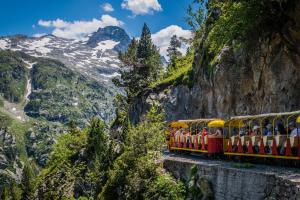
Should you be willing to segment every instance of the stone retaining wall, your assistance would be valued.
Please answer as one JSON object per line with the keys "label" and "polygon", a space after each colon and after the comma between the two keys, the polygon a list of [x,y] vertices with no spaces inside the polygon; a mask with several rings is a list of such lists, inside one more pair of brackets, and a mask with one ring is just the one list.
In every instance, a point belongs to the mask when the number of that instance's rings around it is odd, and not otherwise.
{"label": "stone retaining wall", "polygon": [[255,168],[248,169],[234,168],[234,163],[218,161],[212,161],[181,157],[167,156],[164,159],[163,167],[177,178],[187,181],[189,177],[190,170],[193,165],[197,165],[199,176],[208,180],[212,186],[216,200],[234,200],[243,199],[247,200],[266,199],[270,200],[285,199],[300,199],[300,170],[295,169],[274,167],[259,165],[255,165]]}

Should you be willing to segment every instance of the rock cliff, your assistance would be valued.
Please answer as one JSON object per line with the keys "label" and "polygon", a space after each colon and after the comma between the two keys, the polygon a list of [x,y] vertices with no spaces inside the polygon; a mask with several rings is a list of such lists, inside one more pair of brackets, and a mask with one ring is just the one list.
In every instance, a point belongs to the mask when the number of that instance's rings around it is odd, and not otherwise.
{"label": "rock cliff", "polygon": [[[296,110],[300,110],[300,50],[299,46],[300,42],[300,4],[298,1],[293,8],[286,8],[285,12],[287,17],[282,20],[282,26],[274,30],[270,30],[262,35],[254,35],[248,38],[249,47],[245,48],[241,48],[234,44],[236,41],[224,46],[217,56],[212,70],[208,74],[206,49],[205,44],[207,34],[203,36],[199,44],[196,49],[193,65],[192,81],[194,85],[190,86],[184,84],[164,86],[148,90],[140,97],[136,99],[136,103],[131,110],[131,114],[132,121],[138,121],[141,114],[150,107],[151,104],[159,102],[164,108],[167,114],[167,120],[190,118],[211,117],[227,117],[235,115],[252,114],[256,114],[270,112],[280,112]],[[272,27],[275,24],[268,24]]]}

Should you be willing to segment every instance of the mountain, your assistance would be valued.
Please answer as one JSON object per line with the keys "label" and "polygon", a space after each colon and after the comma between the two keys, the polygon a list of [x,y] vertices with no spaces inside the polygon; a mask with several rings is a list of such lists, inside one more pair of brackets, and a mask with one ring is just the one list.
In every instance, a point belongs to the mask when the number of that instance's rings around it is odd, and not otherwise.
{"label": "mountain", "polygon": [[[0,38],[0,49],[4,50],[21,51],[35,57],[45,57],[54,59],[60,61],[66,65],[67,67],[84,75],[106,84],[110,81],[112,77],[118,76],[118,72],[120,64],[118,57],[118,52],[126,49],[130,41],[129,37],[125,31],[118,27],[110,26],[105,28],[101,28],[89,37],[88,41],[81,41],[56,37],[52,35],[48,35],[36,38],[28,37],[23,35],[19,35]],[[111,84],[109,84],[110,88]]]}
{"label": "mountain", "polygon": [[[87,45],[93,48],[94,48],[100,45],[101,46],[105,45],[108,46],[112,45],[114,50],[120,52],[124,52],[127,48],[131,40],[129,36],[127,34],[122,28],[114,26],[108,26],[103,28],[99,28],[97,32],[93,33],[87,42]],[[116,41],[118,42],[116,43],[111,41],[111,40]]]}
{"label": "mountain", "polygon": [[[111,120],[114,114],[112,102],[113,96],[121,91],[112,84],[111,79],[119,75],[118,72],[121,64],[118,58],[118,52],[126,49],[131,39],[124,30],[118,27],[109,26],[101,29],[91,35],[87,41],[81,41],[56,37],[52,35],[48,35],[36,38],[22,35],[18,35],[0,38],[0,50],[10,50],[14,52],[19,51],[26,54],[15,54],[7,52],[3,54],[3,64],[8,64],[12,68],[10,72],[15,74],[2,74],[2,76],[10,76],[9,80],[11,84],[10,92],[8,92],[7,81],[0,80],[0,91],[4,96],[5,99],[11,102],[21,102],[27,86],[34,89],[30,95],[27,106],[25,107],[26,113],[32,116],[40,116],[41,112],[36,112],[38,106],[42,106],[41,99],[45,99],[45,106],[48,103],[49,108],[63,110],[65,98],[56,100],[54,96],[67,91],[71,93],[78,83],[87,83],[89,88],[97,89],[97,93],[87,97],[96,96],[94,100],[99,102],[98,108],[89,107],[95,110],[84,117],[84,122],[93,115],[98,116],[107,121]],[[48,112],[43,112],[43,116],[50,120],[56,120],[66,122],[72,112],[69,108],[69,116],[61,116],[61,112],[57,112],[57,116],[52,115],[48,108]],[[51,105],[49,95],[49,91],[56,94],[51,96],[57,105],[63,104],[62,107]],[[73,102],[73,108],[77,106],[81,108],[80,102],[69,99],[70,108]],[[8,57],[18,57],[16,63],[10,63]],[[31,62],[36,64],[26,73],[26,62],[29,67]],[[105,109],[110,112],[105,115],[101,105],[109,106]],[[28,77],[33,77],[32,82],[27,84]],[[72,93],[71,98],[80,98]],[[0,68],[0,74],[5,72]],[[90,97],[88,102],[92,103]],[[83,121],[80,117],[78,121]],[[36,97],[39,103],[37,105]],[[80,88],[83,90],[88,88]]]}

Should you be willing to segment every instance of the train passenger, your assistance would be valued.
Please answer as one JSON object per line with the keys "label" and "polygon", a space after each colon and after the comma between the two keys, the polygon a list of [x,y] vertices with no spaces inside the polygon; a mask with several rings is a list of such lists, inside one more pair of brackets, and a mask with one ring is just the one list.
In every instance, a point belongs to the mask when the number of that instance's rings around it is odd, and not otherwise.
{"label": "train passenger", "polygon": [[204,136],[208,135],[207,127],[204,127],[202,132],[202,136]]}
{"label": "train passenger", "polygon": [[238,128],[234,127],[232,131],[232,136],[234,136],[238,135]]}
{"label": "train passenger", "polygon": [[254,136],[261,135],[260,128],[259,126],[255,125],[253,128],[253,133],[252,131],[251,136]]}
{"label": "train passenger", "polygon": [[246,129],[246,133],[244,133],[248,136],[252,135],[251,134],[251,130],[250,126],[247,126]]}
{"label": "train passenger", "polygon": [[265,136],[267,136],[269,131],[270,131],[270,126],[272,126],[269,120],[267,119],[265,119],[263,123],[262,134]]}
{"label": "train passenger", "polygon": [[190,135],[192,135],[191,131],[186,130],[188,131],[185,133],[187,145],[188,147],[191,141],[192,143],[192,136]]}
{"label": "train passenger", "polygon": [[223,129],[221,128],[217,128],[215,133],[212,135],[218,136],[222,136],[223,134]]}
{"label": "train passenger", "polygon": [[286,130],[282,122],[279,122],[277,125],[277,132],[281,135],[286,135],[286,133],[287,135]]}
{"label": "train passenger", "polygon": [[175,141],[180,142],[180,141],[183,136],[184,129],[182,128],[178,129],[175,133]]}
{"label": "train passenger", "polygon": [[241,136],[244,136],[245,134],[245,129],[243,128],[241,128],[239,132],[240,137]]}
{"label": "train passenger", "polygon": [[272,123],[271,125],[270,123],[265,126],[267,127],[264,127],[263,135],[266,136],[272,136]]}
{"label": "train passenger", "polygon": [[289,128],[290,136],[294,137],[299,136],[300,136],[300,129],[296,127],[294,122],[290,123],[289,124]]}

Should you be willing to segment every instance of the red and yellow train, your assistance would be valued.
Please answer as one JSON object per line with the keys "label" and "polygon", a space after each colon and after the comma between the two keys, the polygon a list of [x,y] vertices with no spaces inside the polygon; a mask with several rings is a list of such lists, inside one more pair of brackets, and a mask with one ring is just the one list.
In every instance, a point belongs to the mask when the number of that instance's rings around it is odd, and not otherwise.
{"label": "red and yellow train", "polygon": [[204,154],[208,154],[212,155],[217,154],[223,154],[229,156],[261,157],[266,158],[284,159],[295,160],[300,160],[300,111],[294,111],[296,112],[278,113],[273,113],[248,116],[240,116],[232,117],[228,120],[218,119],[204,119],[184,120],[174,121],[169,123],[168,140],[168,147],[170,151],[179,151],[198,152]]}

